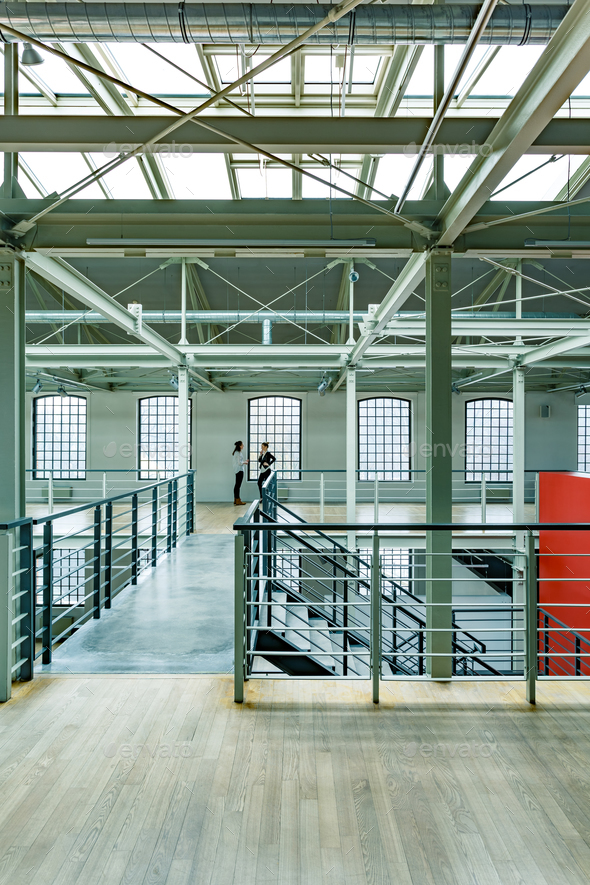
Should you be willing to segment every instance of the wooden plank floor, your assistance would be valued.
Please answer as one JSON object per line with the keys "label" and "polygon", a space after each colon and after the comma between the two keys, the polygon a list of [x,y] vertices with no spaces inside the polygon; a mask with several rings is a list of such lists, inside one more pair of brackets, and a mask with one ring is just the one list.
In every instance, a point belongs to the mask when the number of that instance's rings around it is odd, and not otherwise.
{"label": "wooden plank floor", "polygon": [[524,703],[522,684],[383,684],[383,701],[377,708],[370,702],[369,683],[249,682],[245,704],[233,705],[231,677],[43,677],[17,688],[12,700],[0,708],[0,882],[15,885],[37,882],[46,885],[246,885],[268,883],[312,885],[411,885],[587,885],[590,878],[590,685],[544,682],[536,710]]}

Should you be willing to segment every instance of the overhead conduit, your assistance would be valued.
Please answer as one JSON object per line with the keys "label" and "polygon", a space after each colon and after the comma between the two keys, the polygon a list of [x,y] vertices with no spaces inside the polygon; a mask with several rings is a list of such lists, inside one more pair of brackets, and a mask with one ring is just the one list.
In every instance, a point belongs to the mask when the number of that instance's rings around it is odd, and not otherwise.
{"label": "overhead conduit", "polygon": [[[154,3],[73,3],[0,2],[0,39],[12,43],[10,35],[1,33],[2,22],[48,42],[163,42],[225,44],[286,44],[325,17],[331,7],[327,5],[295,5],[267,3],[242,4]],[[353,43],[357,45],[402,44],[466,44],[479,10],[479,5],[460,4],[442,5],[386,5],[361,5],[353,12],[309,38],[309,44],[335,45]],[[498,5],[481,39],[480,44],[509,45],[546,45],[567,12],[568,5],[525,5]]]}

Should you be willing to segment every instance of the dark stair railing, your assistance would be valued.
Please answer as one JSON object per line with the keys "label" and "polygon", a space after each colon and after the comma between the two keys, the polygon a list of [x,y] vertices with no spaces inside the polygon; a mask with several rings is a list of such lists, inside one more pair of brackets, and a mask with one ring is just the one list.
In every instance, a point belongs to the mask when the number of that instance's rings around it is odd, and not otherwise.
{"label": "dark stair railing", "polygon": [[[284,593],[288,604],[307,607],[308,617],[321,618],[328,624],[326,633],[329,637],[342,632],[342,651],[332,656],[334,660],[342,656],[342,674],[358,674],[353,647],[370,649],[370,616],[366,610],[370,584],[369,578],[371,565],[355,551],[351,551],[321,530],[315,530],[312,536],[301,536],[284,524],[279,547],[275,532],[261,532],[263,549],[265,581],[262,597],[260,581],[255,581],[249,592],[247,631],[250,635],[247,646],[246,670],[251,674],[254,652],[291,675],[334,675],[336,664],[325,661],[326,653],[321,651],[319,659],[312,653],[322,646],[310,640],[311,630],[301,633],[285,622],[282,626],[312,648],[308,654],[271,628],[271,621],[282,606],[273,605],[273,591]],[[382,657],[394,674],[420,675],[424,673],[424,641],[426,621],[415,609],[424,602],[389,576],[381,574],[383,609]],[[460,627],[453,618],[453,674],[474,675],[477,667],[491,675],[503,675],[479,656],[487,653],[485,644]],[[262,505],[256,514],[260,522],[276,522],[279,511],[303,526],[306,521],[278,501],[276,494],[276,474],[263,486]],[[298,560],[296,576],[287,564],[292,557]],[[416,657],[407,655],[409,651],[416,651]],[[287,537],[298,545],[289,544]]]}

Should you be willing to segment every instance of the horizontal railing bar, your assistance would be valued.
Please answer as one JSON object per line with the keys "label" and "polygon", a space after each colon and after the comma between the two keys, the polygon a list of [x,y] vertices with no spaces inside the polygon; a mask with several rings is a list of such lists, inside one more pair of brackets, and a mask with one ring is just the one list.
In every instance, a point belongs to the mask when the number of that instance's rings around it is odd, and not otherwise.
{"label": "horizontal railing bar", "polygon": [[28,658],[21,658],[18,662],[11,667],[11,673],[15,672],[18,669],[25,663],[28,661]]}
{"label": "horizontal railing bar", "polygon": [[[40,525],[87,510],[123,499],[138,494],[145,493],[161,486],[165,485],[174,480],[187,478],[195,472],[192,470],[184,474],[178,474],[168,479],[160,480],[146,486],[115,496],[107,497],[61,512],[38,518],[32,520],[34,525]],[[0,524],[0,529],[4,528]]]}

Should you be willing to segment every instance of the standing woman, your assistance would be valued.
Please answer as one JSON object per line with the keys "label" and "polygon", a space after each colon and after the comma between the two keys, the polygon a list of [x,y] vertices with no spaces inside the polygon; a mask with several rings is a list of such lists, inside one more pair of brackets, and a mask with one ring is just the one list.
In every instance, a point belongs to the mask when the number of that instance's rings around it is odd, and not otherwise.
{"label": "standing woman", "polygon": [[276,460],[275,456],[269,451],[269,442],[262,442],[260,453],[258,460],[260,469],[258,480],[260,499],[262,499],[262,487],[264,483],[270,475],[271,471],[270,469],[272,465]]}
{"label": "standing woman", "polygon": [[244,466],[249,463],[242,453],[244,446],[243,441],[236,441],[233,453],[233,462],[235,478],[234,493],[234,506],[246,504],[246,502],[241,501],[240,494],[241,485],[244,477]]}

